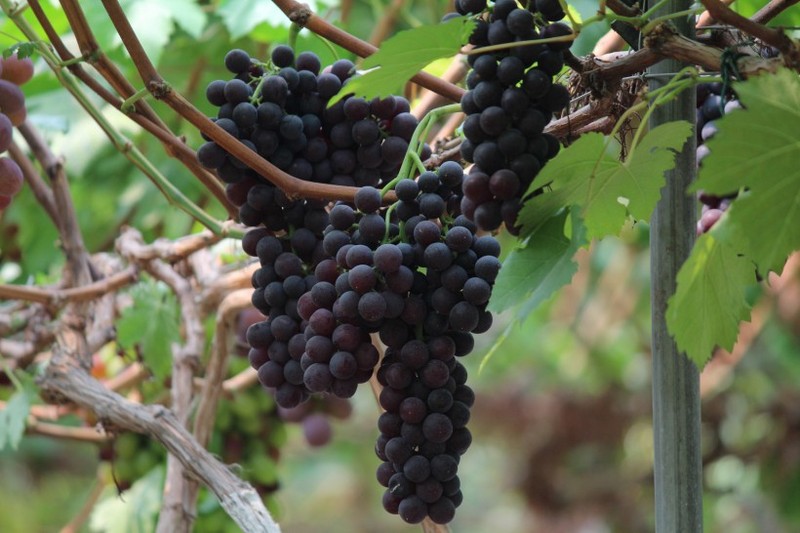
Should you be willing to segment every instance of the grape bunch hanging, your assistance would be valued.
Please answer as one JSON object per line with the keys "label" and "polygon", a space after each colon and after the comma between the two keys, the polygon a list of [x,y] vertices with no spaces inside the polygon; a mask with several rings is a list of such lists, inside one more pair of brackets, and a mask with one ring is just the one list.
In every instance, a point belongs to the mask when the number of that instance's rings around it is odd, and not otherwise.
{"label": "grape bunch hanging", "polygon": [[[464,141],[460,147],[464,159],[474,164],[464,182],[461,210],[483,230],[494,230],[504,224],[513,235],[519,232],[516,222],[523,195],[544,164],[558,153],[560,145],[557,139],[543,130],[550,120],[568,105],[570,97],[566,87],[553,81],[564,66],[564,51],[569,48],[570,41],[525,45],[469,55],[469,62],[472,68],[467,78],[467,90],[461,101],[462,110],[467,116],[463,124]],[[479,53],[481,47],[568,36],[572,33],[568,26],[558,21],[566,16],[557,0],[531,0],[527,8],[520,7],[515,0],[498,0],[487,5],[486,0],[458,0],[455,5],[459,14],[476,14],[477,26],[469,40]]]}
{"label": "grape bunch hanging", "polygon": [[[29,58],[20,58],[16,52],[0,60],[0,153],[7,151],[11,146],[14,127],[23,123],[27,115],[24,95],[19,87],[32,78],[34,71],[33,61]],[[0,157],[0,210],[5,209],[11,202],[13,197],[21,190],[24,179],[22,171],[16,162],[9,157]]]}
{"label": "grape bunch hanging", "polygon": [[[350,398],[361,384],[373,378],[381,385],[376,455],[381,459],[376,478],[385,488],[383,507],[408,522],[449,523],[462,500],[457,464],[473,440],[467,425],[475,398],[460,358],[474,350],[474,335],[487,331],[493,323],[487,305],[500,268],[500,245],[492,235],[477,235],[479,229],[494,230],[504,221],[512,230],[522,193],[543,163],[558,151],[558,141],[543,132],[544,125],[568,102],[566,89],[551,80],[563,65],[563,47],[522,46],[507,53],[471,55],[472,71],[462,106],[469,116],[464,126],[464,158],[475,163],[466,178],[462,164],[451,161],[427,171],[412,162],[429,158],[430,149],[414,132],[421,128],[404,98],[396,96],[367,100],[349,94],[329,107],[329,99],[345,89],[355,70],[352,62],[343,59],[323,69],[316,54],[275,46],[269,61],[260,62],[239,49],[227,53],[225,64],[235,77],[210,83],[206,98],[218,108],[214,122],[274,165],[301,180],[358,187],[352,203],[289,198],[210,139],[197,150],[200,163],[217,171],[230,200],[240,208],[240,221],[253,228],[243,237],[243,250],[261,263],[252,276],[254,306],[268,318],[248,328],[249,362],[282,408],[294,408],[318,393]],[[458,11],[479,13],[473,44],[488,44],[488,27],[514,29],[504,40],[535,38],[543,21],[564,17],[549,10],[545,16],[533,4],[522,18],[505,4],[468,6],[458,2]],[[564,35],[561,25],[542,28],[542,35]],[[394,192],[398,201],[386,205],[386,192]],[[517,78],[505,73],[509,68],[521,70]],[[382,358],[376,346],[378,339],[386,349]],[[482,134],[471,135],[476,124]]]}

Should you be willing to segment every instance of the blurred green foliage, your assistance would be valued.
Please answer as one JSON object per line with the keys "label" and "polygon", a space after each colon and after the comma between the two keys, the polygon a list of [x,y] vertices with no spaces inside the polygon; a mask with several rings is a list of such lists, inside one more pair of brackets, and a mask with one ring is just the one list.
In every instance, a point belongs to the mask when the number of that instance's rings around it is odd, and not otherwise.
{"label": "blurred green foliage", "polygon": [[[572,285],[557,293],[509,332],[483,372],[477,367],[513,317],[502,314],[465,362],[478,397],[472,423],[476,441],[459,466],[466,500],[451,527],[457,533],[557,531],[652,531],[652,510],[649,342],[649,266],[646,224],[631,226],[621,239],[608,239],[579,254],[579,268]],[[705,531],[730,533],[800,531],[800,418],[796,406],[800,400],[800,342],[790,326],[770,317],[746,355],[706,398],[704,407],[705,481]],[[39,59],[36,76],[25,88],[31,120],[42,130],[56,153],[64,156],[80,223],[90,252],[110,251],[122,224],[136,226],[148,242],[158,237],[178,237],[198,227],[180,211],[171,208],[156,189],[115,150]],[[373,448],[377,408],[369,390],[362,388],[354,399],[355,410],[349,420],[336,422],[334,443],[320,450],[307,447],[297,426],[288,426],[276,472],[265,466],[243,474],[281,480],[274,507],[286,532],[405,532],[411,529],[381,509]],[[288,20],[269,3],[251,0],[127,0],[124,4],[164,78],[205,112],[212,112],[203,95],[207,82],[227,76],[221,61],[226,51],[237,46],[265,58],[271,44],[288,41]],[[58,530],[76,516],[92,490],[99,473],[97,445],[26,436],[17,452],[0,451],[0,530],[4,533],[44,533]],[[0,219],[0,282],[56,281],[62,262],[54,230],[26,187]],[[162,147],[124,117],[95,99],[114,124],[190,198],[221,219],[225,213],[182,166],[166,155]],[[388,0],[320,1],[314,6],[324,17],[365,40],[389,7]],[[141,82],[99,6],[87,10],[99,43],[134,85]],[[446,0],[404,2],[393,30],[437,22],[449,7]],[[162,117],[195,148],[201,136],[160,103],[150,101]],[[202,522],[219,508],[208,494],[199,501],[199,519],[209,532],[233,529],[230,520]],[[315,51],[328,64],[336,58],[320,39],[302,30],[297,39],[298,48]],[[577,56],[588,53],[606,27],[600,23],[588,29],[572,47]],[[54,1],[41,3],[59,34],[69,34],[67,19]],[[8,20],[0,20],[0,44],[5,48],[21,35]],[[595,13],[596,1],[572,2],[583,18]],[[106,502],[126,502],[131,494],[116,495],[112,486],[103,496]],[[757,0],[741,0],[736,6],[748,13],[760,6]],[[796,8],[779,19],[783,24],[800,24]],[[155,515],[147,515],[144,530],[154,525]],[[161,491],[154,472],[150,491]],[[336,57],[354,57],[335,46]],[[0,398],[7,400],[11,390],[3,386]],[[36,26],[29,9],[24,16]]]}

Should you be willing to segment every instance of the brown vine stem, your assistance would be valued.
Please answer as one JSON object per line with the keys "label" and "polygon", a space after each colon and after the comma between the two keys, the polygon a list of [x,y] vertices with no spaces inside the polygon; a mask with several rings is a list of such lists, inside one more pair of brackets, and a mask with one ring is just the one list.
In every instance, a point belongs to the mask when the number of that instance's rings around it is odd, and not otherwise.
{"label": "brown vine stem", "polygon": [[119,391],[134,386],[150,376],[150,373],[145,366],[138,362],[134,362],[126,367],[118,374],[102,382],[103,386],[112,391]]}
{"label": "brown vine stem", "polygon": [[103,423],[125,428],[141,433],[150,435],[161,443],[181,462],[188,474],[204,483],[216,496],[225,510],[243,531],[259,533],[280,533],[280,528],[267,511],[257,492],[204,449],[196,441],[168,408],[156,405],[144,406],[129,401],[117,394],[106,389],[74,363],[87,356],[81,352],[86,346],[74,317],[66,317],[54,348],[52,359],[41,382],[42,391],[52,399],[73,402],[94,412]]}
{"label": "brown vine stem", "polygon": [[195,253],[220,241],[222,237],[216,235],[209,231],[203,231],[198,233],[179,238],[175,240],[163,239],[158,239],[151,243],[145,246],[140,246],[136,248],[136,261],[148,261],[154,259],[160,259],[169,263],[174,263],[182,260]]}
{"label": "brown vine stem", "polygon": [[[181,312],[182,331],[186,342],[182,345],[174,345],[172,349],[173,360],[171,379],[171,403],[172,409],[182,427],[186,427],[189,419],[193,388],[193,378],[203,352],[205,337],[198,304],[194,298],[193,288],[189,281],[160,259],[149,259],[141,265],[154,277],[167,284],[179,300]],[[170,454],[167,459],[167,468],[164,492],[164,503],[159,518],[156,531],[162,533],[189,531],[194,520],[197,490],[196,483],[185,478],[184,467],[174,454]],[[138,251],[146,248],[138,231],[128,228],[117,241],[117,248],[121,254],[130,260],[137,261]]]}
{"label": "brown vine stem", "polygon": [[784,53],[792,49],[793,45],[792,40],[780,30],[766,27],[731,10],[719,0],[701,0],[702,4],[713,18],[724,24],[728,24],[737,28],[760,40],[777,48]]}
{"label": "brown vine stem", "polygon": [[568,115],[552,121],[548,125],[545,129],[545,131],[559,138],[564,138],[575,133],[575,131],[586,126],[611,111],[613,100],[613,94],[611,96],[596,100]]}
{"label": "brown vine stem", "polygon": [[[293,198],[301,197],[328,200],[339,200],[352,201],[357,188],[336,185],[307,182],[294,177],[276,167],[251,150],[213,122],[173,89],[161,78],[145,53],[139,40],[119,4],[116,0],[103,0],[103,4],[123,43],[130,55],[145,85],[155,98],[160,99],[232,155],[246,164],[261,176],[281,189],[289,196]],[[392,191],[384,200],[391,202],[397,200]]]}
{"label": "brown vine stem", "polygon": [[[238,215],[238,211],[227,198],[223,187],[213,174],[201,166],[197,161],[195,152],[173,133],[169,129],[152,109],[146,101],[138,100],[133,111],[126,115],[145,130],[159,139],[168,155],[176,158],[183,163],[225,208],[232,219]],[[124,99],[112,93],[86,72],[80,64],[73,62],[75,58],[67,48],[43,11],[38,0],[30,0],[30,7],[61,60],[69,63],[68,69],[92,91],[115,108],[121,110]],[[135,90],[116,67],[97,46],[88,24],[80,24],[74,31],[79,42],[83,42],[84,57],[92,61],[98,72],[125,97],[132,95]],[[78,3],[62,2],[68,17],[86,21]]]}
{"label": "brown vine stem", "polygon": [[10,285],[0,284],[0,298],[28,301],[49,305],[59,306],[67,302],[83,302],[92,300],[135,282],[138,278],[138,268],[130,267],[123,271],[89,284],[78,287],[63,289],[56,289],[52,288],[46,289],[32,286]]}
{"label": "brown vine stem", "polygon": [[41,422],[33,417],[29,417],[26,431],[29,433],[65,440],[71,440],[99,444],[107,442],[111,440],[108,435],[94,428],[84,427],[74,427],[56,424]]}
{"label": "brown vine stem", "polygon": [[228,333],[238,313],[242,310],[252,306],[251,299],[252,289],[241,289],[231,293],[222,300],[217,311],[214,340],[212,346],[211,356],[206,369],[203,389],[200,395],[200,401],[194,423],[194,436],[202,446],[206,446],[210,438],[215,418],[215,414],[224,378],[227,371],[229,350]]}
{"label": "brown vine stem", "polygon": [[[274,4],[293,22],[319,35],[361,57],[366,57],[376,52],[377,48],[334,26],[312,12],[309,7],[294,0],[273,0]],[[426,73],[421,72],[410,79],[415,83],[448,98],[454,102],[459,102],[464,92],[462,88]]]}
{"label": "brown vine stem", "polygon": [[9,153],[21,169],[26,182],[31,189],[35,197],[58,230],[60,222],[60,218],[55,203],[55,199],[52,191],[49,186],[45,183],[41,176],[25,153],[13,140],[9,148]]}
{"label": "brown vine stem", "polygon": [[83,240],[62,161],[54,155],[40,133],[26,120],[18,128],[33,154],[50,180],[57,212],[61,216],[59,225],[61,244],[67,259],[67,267],[64,278],[66,286],[80,286],[91,282],[90,261]]}
{"label": "brown vine stem", "polygon": [[755,22],[761,24],[765,24],[770,21],[786,9],[798,3],[800,0],[771,0],[763,7],[756,13],[755,13],[751,19]]}

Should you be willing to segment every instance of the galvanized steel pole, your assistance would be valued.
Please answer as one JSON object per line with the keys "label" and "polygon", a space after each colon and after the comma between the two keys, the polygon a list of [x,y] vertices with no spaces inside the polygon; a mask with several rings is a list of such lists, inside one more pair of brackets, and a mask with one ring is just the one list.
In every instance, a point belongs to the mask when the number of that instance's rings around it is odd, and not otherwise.
{"label": "galvanized steel pole", "polygon": [[[652,218],[650,240],[652,285],[651,290],[653,373],[653,421],[655,450],[654,465],[656,533],[702,533],[702,470],[700,440],[700,413],[699,372],[695,365],[679,352],[667,329],[665,319],[667,300],[674,292],[677,272],[689,254],[695,240],[696,200],[685,191],[696,175],[695,151],[696,143],[693,135],[678,157],[676,168],[667,174],[667,184],[662,191],[662,197]],[[695,90],[687,90],[676,99],[656,110],[651,116],[650,127],[677,120],[686,120],[694,123],[696,103]],[[674,73],[686,66],[674,60],[665,60],[648,69],[650,74]],[[691,0],[669,0],[656,16],[689,9]],[[693,18],[684,17],[673,19],[681,34],[693,36]],[[650,88],[656,88],[668,80],[669,76],[651,77]]]}

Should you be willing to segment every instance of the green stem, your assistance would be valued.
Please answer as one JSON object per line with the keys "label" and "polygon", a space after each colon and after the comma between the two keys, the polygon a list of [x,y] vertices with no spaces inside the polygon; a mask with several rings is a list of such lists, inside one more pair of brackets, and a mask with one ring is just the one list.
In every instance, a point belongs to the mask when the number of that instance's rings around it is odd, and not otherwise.
{"label": "green stem", "polygon": [[470,50],[462,50],[461,53],[465,55],[470,55],[481,54],[489,52],[505,50],[522,46],[551,43],[554,42],[573,42],[578,36],[577,32],[570,35],[528,40],[516,42],[512,42],[486,46],[482,47],[474,48]]}
{"label": "green stem", "polygon": [[420,173],[424,173],[427,170],[424,165],[419,155],[415,152],[410,152],[409,154],[415,165]]}
{"label": "green stem", "polygon": [[[383,187],[381,191],[382,198],[388,191],[392,190],[399,181],[410,177],[412,168],[415,163],[413,155],[418,159],[427,134],[432,124],[442,116],[461,111],[460,104],[450,104],[450,105],[439,107],[429,112],[418,124],[409,142],[409,146],[400,169],[397,176]],[[422,165],[423,170],[424,172],[424,165]]]}
{"label": "green stem", "polygon": [[261,102],[261,92],[262,88],[269,76],[265,74],[260,78],[258,83],[254,89],[251,97],[250,98],[250,103],[257,107]]}
{"label": "green stem", "polygon": [[1,364],[4,372],[15,388],[15,389],[19,391],[23,391],[24,387],[22,383],[16,375],[6,359],[0,359],[0,363]]}
{"label": "green stem", "polygon": [[671,0],[659,0],[654,4],[642,14],[642,18],[649,18],[652,14],[656,12],[663,7],[666,3]]}
{"label": "green stem", "polygon": [[338,54],[330,41],[314,32],[313,35],[319,39],[327,48],[333,57],[334,61],[337,61],[339,58]]}
{"label": "green stem", "polygon": [[84,56],[79,56],[77,57],[73,57],[72,59],[60,61],[60,66],[64,67],[68,67],[77,64],[85,62],[88,59]]}
{"label": "green stem", "polygon": [[157,167],[150,162],[132,142],[116,130],[83,91],[76,79],[63,67],[62,62],[52,51],[47,43],[43,41],[26,19],[13,15],[14,4],[8,0],[0,0],[0,7],[31,42],[35,43],[40,54],[54,73],[62,86],[66,88],[100,127],[118,151],[151,180],[171,204],[175,205],[217,235],[239,235],[244,233],[230,229],[227,224],[217,220],[193,202],[163,175]]}
{"label": "green stem", "polygon": [[[565,0],[559,0],[559,4],[569,20],[574,32],[577,34],[582,29],[583,23],[576,21],[573,17]],[[604,8],[604,3],[600,5]]]}
{"label": "green stem", "polygon": [[701,13],[705,10],[702,6],[694,9],[689,9],[681,11],[658,17],[650,21],[641,29],[641,33],[645,35],[649,33],[658,25],[668,20]]}
{"label": "green stem", "polygon": [[133,111],[136,102],[146,97],[150,94],[148,88],[141,88],[128,98],[124,100],[120,107],[120,109],[123,113],[127,114]]}
{"label": "green stem", "polygon": [[293,50],[296,48],[296,44],[297,38],[302,28],[301,26],[293,22],[290,27],[288,40],[288,44]]}
{"label": "green stem", "polygon": [[385,216],[385,232],[383,241],[386,242],[389,237],[391,225],[391,215],[395,208],[399,205],[399,200],[389,206],[386,211]]}

